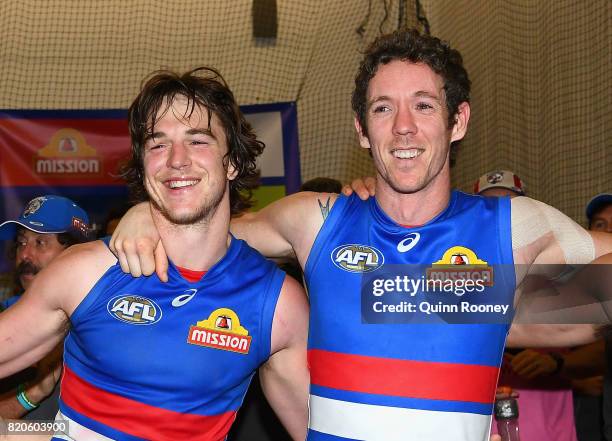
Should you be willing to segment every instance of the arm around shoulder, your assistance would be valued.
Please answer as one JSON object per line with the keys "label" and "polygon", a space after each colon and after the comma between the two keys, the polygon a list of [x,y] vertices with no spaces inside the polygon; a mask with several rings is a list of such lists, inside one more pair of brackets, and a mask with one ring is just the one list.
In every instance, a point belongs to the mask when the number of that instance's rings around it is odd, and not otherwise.
{"label": "arm around shoulder", "polygon": [[272,328],[271,357],[260,369],[260,376],[263,391],[271,406],[287,430],[294,440],[302,440],[306,437],[308,417],[309,372],[308,372],[306,351],[308,328],[308,305],[304,291],[300,284],[287,275],[276,308]]}
{"label": "arm around shoulder", "polygon": [[278,258],[296,255],[299,261],[303,264],[322,225],[338,196],[337,194],[306,192],[299,192],[276,201],[257,212],[250,212],[232,220],[231,231],[237,237],[246,241],[264,255],[268,257]]}

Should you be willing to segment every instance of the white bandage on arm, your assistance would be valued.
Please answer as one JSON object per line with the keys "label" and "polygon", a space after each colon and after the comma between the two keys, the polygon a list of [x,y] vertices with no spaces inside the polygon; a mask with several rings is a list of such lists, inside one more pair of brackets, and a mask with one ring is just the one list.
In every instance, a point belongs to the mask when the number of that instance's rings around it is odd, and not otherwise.
{"label": "white bandage on arm", "polygon": [[526,197],[518,197],[511,199],[512,245],[513,250],[525,247],[551,233],[564,254],[566,264],[587,264],[595,258],[595,248],[590,234],[578,224],[556,209],[546,204]]}

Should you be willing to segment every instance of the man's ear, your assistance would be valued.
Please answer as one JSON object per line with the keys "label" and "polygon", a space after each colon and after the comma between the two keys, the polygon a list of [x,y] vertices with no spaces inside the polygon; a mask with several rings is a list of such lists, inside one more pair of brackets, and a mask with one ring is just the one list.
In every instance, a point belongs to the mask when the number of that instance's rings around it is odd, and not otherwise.
{"label": "man's ear", "polygon": [[236,177],[238,173],[231,160],[231,159],[228,158],[227,175],[227,179],[230,181],[234,180]]}
{"label": "man's ear", "polygon": [[455,120],[454,124],[452,128],[451,138],[451,142],[460,140],[464,137],[467,130],[471,110],[468,102],[462,102],[458,107],[457,112],[455,116]]}
{"label": "man's ear", "polygon": [[355,129],[356,129],[361,147],[367,149],[371,148],[369,140],[364,134],[364,132],[360,123],[357,117],[354,117],[354,121]]}

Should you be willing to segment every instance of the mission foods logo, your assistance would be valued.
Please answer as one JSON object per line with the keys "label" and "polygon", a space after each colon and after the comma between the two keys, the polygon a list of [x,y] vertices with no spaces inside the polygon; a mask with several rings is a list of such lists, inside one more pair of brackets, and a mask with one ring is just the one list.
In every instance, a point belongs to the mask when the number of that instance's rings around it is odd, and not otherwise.
{"label": "mission foods logo", "polygon": [[332,260],[337,267],[346,271],[356,273],[373,271],[379,268],[384,262],[384,256],[380,251],[373,247],[364,245],[351,244],[349,245],[342,245],[334,249],[331,256]]}
{"label": "mission foods logo", "polygon": [[162,316],[162,310],[153,300],[140,296],[128,294],[113,297],[107,304],[107,311],[116,319],[123,322],[136,325],[149,325],[158,322]]}
{"label": "mission foods logo", "polygon": [[87,144],[82,134],[77,130],[68,128],[64,128],[56,132],[46,146],[39,150],[34,159],[33,167],[36,174],[47,177],[47,178],[73,176],[83,177],[92,176],[99,176],[102,172],[102,164],[96,150]]}
{"label": "mission foods logo", "polygon": [[427,279],[432,280],[452,281],[481,280],[483,286],[493,286],[493,268],[488,266],[487,262],[479,259],[473,250],[460,246],[455,246],[448,249],[443,255],[442,259],[433,263],[431,267],[427,269]]}
{"label": "mission foods logo", "polygon": [[248,335],[248,331],[240,325],[240,321],[236,313],[230,309],[226,308],[219,308],[212,312],[207,320],[198,321],[195,326],[190,326],[187,342],[191,344],[235,352],[243,354],[248,354],[252,337]]}

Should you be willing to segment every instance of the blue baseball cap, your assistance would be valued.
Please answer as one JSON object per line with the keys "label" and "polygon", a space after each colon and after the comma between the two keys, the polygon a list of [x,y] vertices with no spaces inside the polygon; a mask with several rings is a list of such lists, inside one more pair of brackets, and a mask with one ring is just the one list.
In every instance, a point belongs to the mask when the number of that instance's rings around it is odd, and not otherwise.
{"label": "blue baseball cap", "polygon": [[586,210],[586,215],[589,221],[591,221],[592,216],[598,211],[606,205],[612,204],[612,193],[603,193],[595,196],[591,199],[587,205]]}
{"label": "blue baseball cap", "polygon": [[10,240],[14,238],[16,234],[18,225],[37,233],[49,234],[52,233],[70,233],[76,236],[84,239],[88,239],[90,230],[89,225],[89,219],[85,211],[70,199],[64,197],[52,195],[45,195],[33,199],[28,203],[20,216],[17,220],[9,220],[0,224],[0,240]]}

